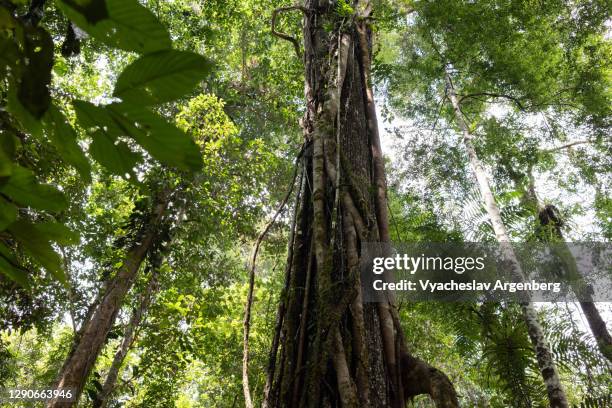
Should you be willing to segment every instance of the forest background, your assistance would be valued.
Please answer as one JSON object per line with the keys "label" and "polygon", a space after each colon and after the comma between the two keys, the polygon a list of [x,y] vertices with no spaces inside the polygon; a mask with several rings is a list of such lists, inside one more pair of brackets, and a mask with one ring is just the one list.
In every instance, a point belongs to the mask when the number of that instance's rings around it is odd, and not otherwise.
{"label": "forest background", "polygon": [[[288,239],[294,230],[299,160],[304,153],[304,79],[302,9],[273,0],[142,0],[43,1],[0,0],[0,388],[44,388],[62,379],[81,387],[79,406],[233,407],[247,404],[244,377],[256,406],[266,394],[266,373],[274,343],[278,303],[282,301]],[[426,1],[380,0],[372,3],[372,80],[384,153],[391,240],[398,242],[495,242],[501,223],[511,241],[608,242],[612,233],[610,175],[610,9],[607,1]],[[455,388],[461,407],[549,407],[550,399],[520,306],[508,304],[401,303],[398,308],[410,352],[444,372]],[[612,314],[610,303],[540,304],[535,308],[570,406],[601,407],[611,404],[612,339],[605,324]],[[339,22],[358,18],[361,2],[336,1],[329,11]],[[472,150],[480,161],[500,214],[495,220],[480,176],[473,172]],[[435,406],[428,396],[416,396],[407,402],[412,407]],[[253,302],[245,333],[245,301]],[[244,376],[245,336],[248,341],[248,370]]]}

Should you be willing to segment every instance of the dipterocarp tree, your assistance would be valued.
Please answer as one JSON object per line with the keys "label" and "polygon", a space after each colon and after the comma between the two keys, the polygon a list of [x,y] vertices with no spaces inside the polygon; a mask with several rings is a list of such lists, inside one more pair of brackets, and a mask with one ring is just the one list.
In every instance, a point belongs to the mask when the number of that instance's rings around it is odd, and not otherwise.
{"label": "dipterocarp tree", "polygon": [[[487,141],[482,148],[485,154],[490,155],[486,161],[496,166],[499,173],[505,175],[510,181],[510,187],[519,193],[523,217],[534,220],[530,229],[526,232],[531,239],[552,244],[551,248],[556,251],[565,264],[564,270],[558,271],[559,275],[567,278],[571,283],[589,327],[602,355],[612,362],[611,350],[612,340],[605,321],[593,300],[592,294],[588,291],[583,277],[570,251],[563,231],[567,226],[569,220],[565,218],[558,207],[539,196],[535,184],[535,169],[545,163],[554,163],[567,149],[578,148],[587,145],[597,153],[606,149],[604,141],[598,143],[596,139],[576,141],[546,149],[538,148],[537,132],[533,129],[523,129],[511,119],[502,124],[495,120],[489,120],[486,127]],[[525,130],[530,133],[524,135]]]}
{"label": "dipterocarp tree", "polygon": [[[501,213],[493,195],[486,172],[477,154],[472,141],[473,137],[464,118],[448,68],[446,75],[448,96],[452,105],[455,115],[455,120],[462,132],[463,141],[469,158],[470,165],[478,182],[479,189],[481,194],[497,240],[501,244],[503,258],[511,263],[514,272],[519,280],[523,281],[525,277],[518,259],[510,243],[510,239],[505,225],[501,217]],[[537,318],[535,308],[528,298],[521,302],[521,309],[528,332],[535,351],[541,373],[546,386],[550,405],[554,407],[570,407],[562,386],[549,344],[546,339],[541,325]]]}
{"label": "dipterocarp tree", "polygon": [[[302,5],[278,9],[273,12],[272,30],[279,37],[292,42],[298,56],[303,57],[305,84],[304,90],[306,109],[301,123],[305,138],[300,160],[300,181],[295,221],[292,227],[285,281],[271,352],[263,405],[270,407],[323,406],[403,407],[410,397],[428,393],[439,407],[454,407],[458,405],[456,393],[448,378],[440,371],[410,354],[404,338],[394,299],[385,298],[376,303],[363,303],[359,273],[360,242],[390,241],[385,174],[371,81],[372,33],[371,29],[372,3],[359,1],[354,3],[309,0]],[[294,37],[275,30],[277,16],[290,11],[303,14],[303,48]],[[245,380],[245,399],[247,407],[252,407],[250,390]]]}

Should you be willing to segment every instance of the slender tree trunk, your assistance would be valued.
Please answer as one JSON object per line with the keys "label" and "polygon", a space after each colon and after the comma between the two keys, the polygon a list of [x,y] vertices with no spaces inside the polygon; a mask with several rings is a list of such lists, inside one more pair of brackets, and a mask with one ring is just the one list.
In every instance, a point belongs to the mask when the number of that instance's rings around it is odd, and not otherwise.
{"label": "slender tree trunk", "polygon": [[151,276],[146,287],[139,297],[139,301],[135,308],[125,329],[122,341],[114,357],[101,390],[97,395],[93,403],[93,408],[105,408],[109,401],[111,395],[115,388],[115,386],[122,364],[130,349],[136,337],[137,331],[143,319],[147,312],[153,296],[157,290],[157,271],[156,269],[151,272]]}
{"label": "slender tree trunk", "polygon": [[568,248],[561,230],[562,225],[562,221],[557,218],[555,206],[549,205],[544,206],[538,199],[533,182],[533,176],[529,174],[530,183],[524,197],[530,205],[536,209],[538,221],[541,228],[546,229],[546,233],[542,234],[540,238],[547,241],[553,241],[557,245],[562,247],[559,250],[568,267],[567,273],[574,292],[579,299],[579,304],[586,318],[591,331],[603,356],[612,362],[612,338],[602,317],[594,302],[590,293],[586,288],[586,284],[583,277],[579,271],[575,259]]}
{"label": "slender tree trunk", "polygon": [[302,185],[287,273],[288,288],[280,309],[284,314],[280,320],[280,349],[272,348],[264,407],[404,407],[407,399],[418,394],[429,394],[438,407],[458,407],[458,401],[453,386],[444,374],[408,353],[393,299],[386,298],[377,303],[363,303],[359,271],[361,242],[388,241],[388,227],[385,176],[369,74],[371,49],[371,33],[368,23],[371,11],[369,3],[359,1],[352,4],[358,15],[341,17],[334,3],[326,0],[306,0],[303,7],[298,7],[304,14],[304,52],[306,109],[303,124],[306,147],[302,160]]}
{"label": "slender tree trunk", "polygon": [[[510,262],[517,278],[524,280],[522,268],[510,244],[510,240],[502,220],[499,208],[492,193],[486,173],[477,155],[472,142],[472,135],[463,117],[450,74],[447,66],[446,79],[448,95],[454,110],[455,119],[463,134],[463,140],[469,159],[470,164],[478,182],[479,188],[485,202],[485,208],[492,224],[495,235],[506,261]],[[537,319],[536,313],[532,303],[525,301],[520,304],[531,342],[535,350],[538,363],[547,391],[549,402],[552,408],[570,408],[567,398],[560,381],[550,348],[544,336],[543,330]]]}
{"label": "slender tree trunk", "polygon": [[[168,202],[168,194],[162,194],[155,204],[148,221],[144,226],[137,243],[126,254],[122,265],[102,296],[99,304],[91,318],[85,322],[80,336],[77,343],[65,362],[61,370],[56,384],[57,388],[71,389],[77,401],[81,394],[97,358],[115,321],[118,312],[127,293],[132,286],[140,267],[148,252],[152,247],[158,234],[158,228],[166,209]],[[77,403],[58,399],[48,401],[47,408],[69,407]]]}

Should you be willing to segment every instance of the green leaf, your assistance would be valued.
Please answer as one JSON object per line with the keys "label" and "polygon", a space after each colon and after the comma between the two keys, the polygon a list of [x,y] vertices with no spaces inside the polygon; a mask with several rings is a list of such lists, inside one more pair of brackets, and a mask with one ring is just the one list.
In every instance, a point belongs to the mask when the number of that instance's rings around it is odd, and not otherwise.
{"label": "green leaf", "polygon": [[92,134],[96,132],[102,132],[114,142],[118,136],[127,135],[125,131],[116,121],[105,106],[98,106],[88,102],[79,100],[72,102],[77,114],[78,120],[82,127]]}
{"label": "green leaf", "polygon": [[[0,176],[0,181],[5,178],[11,175],[12,171],[12,166],[11,159],[5,151],[0,144]],[[0,133],[0,138],[11,137],[4,133]],[[4,140],[0,140],[0,143],[3,141]]]}
{"label": "green leaf", "polygon": [[93,158],[110,172],[117,175],[124,177],[128,174],[132,175],[131,181],[137,181],[132,168],[142,159],[140,154],[131,150],[127,143],[121,141],[117,141],[117,136],[128,136],[127,132],[121,127],[105,107],[97,106],[85,101],[75,101],[73,104],[75,108],[79,122],[92,135],[92,142],[89,147],[89,152]]}
{"label": "green leaf", "polygon": [[62,262],[61,258],[53,249],[49,241],[48,237],[43,234],[37,229],[35,225],[25,220],[20,220],[10,225],[8,229],[16,240],[20,243],[26,253],[28,253],[36,262],[42,266],[56,278],[61,282],[67,284],[67,279],[62,267]]}
{"label": "green leaf", "polygon": [[168,165],[189,171],[196,171],[202,169],[202,158],[197,144],[186,134],[162,117],[148,110],[124,104],[112,104],[106,107],[120,126],[156,159]]}
{"label": "green leaf", "polygon": [[78,244],[80,240],[79,234],[61,223],[55,222],[44,222],[40,223],[34,224],[35,229],[48,240],[64,246]]}
{"label": "green leaf", "polygon": [[[132,169],[135,156],[131,154],[127,145],[116,142],[118,136],[128,136],[132,138],[155,158],[165,164],[189,171],[195,171],[202,168],[202,160],[198,146],[191,138],[164,118],[147,109],[125,103],[113,104],[103,107],[98,106],[82,101],[78,101],[74,104],[79,121],[93,135],[94,145],[90,153],[113,173],[124,175],[127,168]],[[118,149],[120,157],[116,158],[103,157]]]}
{"label": "green leaf", "polygon": [[54,212],[58,212],[66,208],[68,204],[63,194],[52,186],[38,183],[31,171],[19,166],[13,166],[12,175],[4,185],[0,186],[0,192],[4,193],[19,204],[41,210],[46,210]]}
{"label": "green leaf", "polygon": [[144,7],[136,0],[93,0],[87,1],[59,0],[57,3],[66,16],[82,29],[98,40],[110,46],[143,54],[171,48],[171,40],[168,32],[151,11]]}
{"label": "green leaf", "polygon": [[35,118],[40,119],[47,110],[51,102],[51,98],[48,87],[51,82],[51,74],[53,63],[53,56],[54,48],[51,36],[43,29],[39,27],[28,27],[25,32],[24,55],[26,62],[18,85],[17,96],[19,101],[28,112],[32,114]]}
{"label": "green leaf", "polygon": [[93,158],[106,168],[109,172],[123,177],[127,174],[133,175],[133,168],[141,159],[141,155],[131,151],[128,145],[124,142],[115,143],[108,135],[101,131],[96,131],[92,137],[92,142],[89,147],[89,152]]}
{"label": "green leaf", "polygon": [[61,111],[56,106],[52,105],[49,110],[45,121],[47,126],[49,138],[64,160],[75,168],[87,183],[91,183],[91,167],[89,162],[77,142],[77,136],[73,128],[67,122]]}
{"label": "green leaf", "polygon": [[103,389],[102,385],[99,380],[95,379],[91,381],[94,386],[99,392],[103,391]]}
{"label": "green leaf", "polygon": [[120,75],[116,83],[113,95],[120,98],[124,101],[132,101],[141,104],[158,104],[174,100],[183,96],[194,88],[198,82],[204,79],[212,66],[211,62],[203,56],[190,52],[174,50],[166,50],[151,54],[145,55],[126,67]]}
{"label": "green leaf", "polygon": [[0,178],[8,176],[12,173],[12,160],[15,155],[17,147],[17,138],[15,134],[13,129],[8,125],[3,130],[0,134]]}
{"label": "green leaf", "polygon": [[0,244],[0,272],[23,287],[28,289],[30,286],[28,280],[28,272],[14,264],[14,257],[11,256],[9,249],[2,244]]}
{"label": "green leaf", "polygon": [[8,201],[1,197],[0,198],[0,231],[4,230],[5,228],[16,220],[18,214],[18,210],[16,206]]}
{"label": "green leaf", "polygon": [[21,62],[21,55],[17,46],[14,41],[12,41],[6,38],[0,38],[0,77],[3,77],[9,73],[14,75],[14,71],[17,67],[19,62]]}
{"label": "green leaf", "polygon": [[10,87],[8,91],[7,100],[7,110],[12,114],[19,124],[21,129],[25,132],[32,134],[35,138],[41,138],[43,134],[41,121],[25,108],[19,100],[15,87]]}

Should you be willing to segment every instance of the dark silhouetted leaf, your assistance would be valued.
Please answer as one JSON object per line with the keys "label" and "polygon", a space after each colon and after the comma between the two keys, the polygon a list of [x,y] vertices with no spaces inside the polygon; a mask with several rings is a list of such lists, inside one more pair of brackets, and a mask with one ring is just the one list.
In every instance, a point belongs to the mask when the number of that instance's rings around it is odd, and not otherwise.
{"label": "dark silhouetted leaf", "polygon": [[9,249],[4,245],[0,242],[0,272],[14,281],[20,285],[25,288],[29,288],[29,283],[27,279],[28,275],[27,271],[20,267],[18,265],[16,260]]}
{"label": "dark silhouetted leaf", "polygon": [[12,175],[4,185],[0,186],[0,192],[4,193],[19,204],[41,210],[48,210],[54,212],[59,212],[67,207],[67,202],[63,194],[52,186],[38,183],[30,170],[17,166],[13,166]]}
{"label": "dark silhouetted leaf", "polygon": [[125,101],[130,101],[142,104],[156,104],[171,101],[181,97],[193,89],[198,82],[205,78],[212,65],[205,57],[191,52],[172,50],[166,50],[143,56],[125,68],[118,78],[113,95]]}
{"label": "dark silhouetted leaf", "polygon": [[92,0],[85,6],[79,6],[74,1],[57,1],[60,7],[75,24],[96,39],[110,46],[129,51],[133,51],[143,54],[171,48],[171,42],[169,34],[165,28],[153,14],[136,0]]}
{"label": "dark silhouetted leaf", "polygon": [[89,151],[93,158],[105,167],[109,172],[123,177],[127,174],[133,174],[133,168],[141,159],[140,154],[131,151],[128,145],[124,142],[120,142],[116,143],[102,131],[96,131],[92,137],[92,143],[90,144]]}
{"label": "dark silhouetted leaf", "polygon": [[37,229],[36,225],[24,220],[19,220],[10,225],[8,229],[12,235],[20,244],[27,253],[39,264],[43,267],[62,283],[66,284],[67,281],[66,276],[62,268],[62,262],[60,256],[54,251],[48,238]]}
{"label": "dark silhouetted leaf", "polygon": [[123,104],[112,104],[107,107],[115,119],[137,143],[143,147],[156,159],[168,165],[190,171],[196,171],[202,168],[202,160],[198,146],[191,138],[164,118],[148,110]]}
{"label": "dark silhouetted leaf", "polygon": [[65,161],[73,166],[84,179],[86,183],[91,183],[91,167],[89,162],[77,142],[77,136],[73,128],[67,122],[64,116],[58,108],[52,105],[49,110],[47,116],[47,122],[48,135],[51,141]]}
{"label": "dark silhouetted leaf", "polygon": [[24,51],[25,61],[25,65],[19,82],[17,94],[19,102],[36,118],[40,119],[47,110],[51,102],[51,98],[48,87],[51,81],[51,72],[53,64],[53,52],[54,50],[52,38],[44,29],[37,27],[28,27],[25,31]]}
{"label": "dark silhouetted leaf", "polygon": [[84,17],[87,22],[93,25],[109,17],[109,15],[106,4],[105,0],[74,1],[70,0],[64,0],[65,4],[73,9]]}

